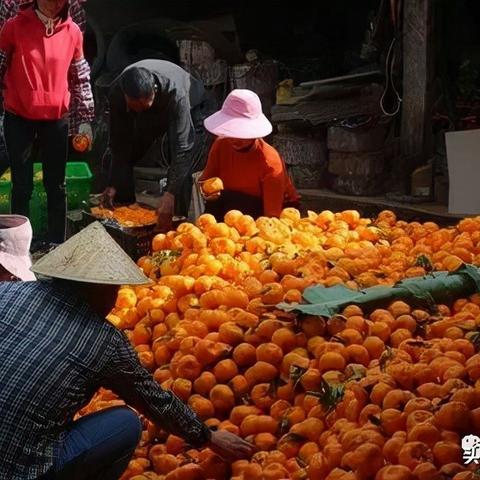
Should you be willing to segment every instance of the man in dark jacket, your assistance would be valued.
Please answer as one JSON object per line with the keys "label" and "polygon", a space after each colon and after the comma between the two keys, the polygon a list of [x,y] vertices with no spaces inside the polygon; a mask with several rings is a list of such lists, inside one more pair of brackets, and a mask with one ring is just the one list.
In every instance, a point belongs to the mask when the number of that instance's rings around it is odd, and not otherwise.
{"label": "man in dark jacket", "polygon": [[109,97],[110,115],[110,147],[112,155],[112,164],[109,185],[104,193],[104,202],[110,207],[114,199],[120,203],[135,203],[133,167],[147,152],[156,141],[160,149],[163,134],[167,132],[168,141],[167,152],[168,174],[166,190],[162,197],[158,206],[158,218],[159,226],[164,229],[170,228],[173,215],[187,216],[190,202],[192,185],[192,173],[202,169],[208,152],[208,147],[202,121],[208,113],[205,110],[207,102],[203,84],[180,67],[170,62],[161,60],[143,60],[128,67],[113,83]]}
{"label": "man in dark jacket", "polygon": [[88,227],[37,262],[32,269],[39,275],[55,279],[50,281],[0,283],[0,480],[117,480],[126,468],[139,440],[142,429],[136,412],[127,407],[114,407],[73,421],[75,414],[88,403],[100,386],[112,390],[130,405],[144,414],[165,431],[181,437],[194,447],[208,446],[229,462],[252,454],[252,446],[237,436],[224,431],[211,431],[192,410],[171,392],[164,390],[142,366],[124,334],[103,319],[115,302],[119,284],[144,284],[149,281],[98,222]]}

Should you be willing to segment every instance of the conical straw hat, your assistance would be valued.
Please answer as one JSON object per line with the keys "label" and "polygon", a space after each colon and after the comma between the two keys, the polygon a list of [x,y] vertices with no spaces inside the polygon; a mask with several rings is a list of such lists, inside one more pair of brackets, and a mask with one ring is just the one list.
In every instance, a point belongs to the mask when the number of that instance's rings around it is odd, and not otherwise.
{"label": "conical straw hat", "polygon": [[99,222],[94,222],[51,252],[40,259],[31,269],[34,273],[49,277],[88,283],[118,285],[141,285],[150,283],[150,281],[130,258],[113,239]]}

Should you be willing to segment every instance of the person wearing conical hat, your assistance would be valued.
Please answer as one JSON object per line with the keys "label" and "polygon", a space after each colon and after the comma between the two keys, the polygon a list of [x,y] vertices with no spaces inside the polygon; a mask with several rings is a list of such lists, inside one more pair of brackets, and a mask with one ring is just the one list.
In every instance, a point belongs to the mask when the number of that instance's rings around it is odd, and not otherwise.
{"label": "person wearing conical hat", "polygon": [[129,405],[145,415],[165,431],[181,437],[195,449],[206,445],[230,462],[253,454],[253,446],[234,434],[224,431],[211,431],[192,410],[171,392],[162,389],[149,372],[142,367],[126,336],[103,318],[114,304],[119,284],[140,285],[150,283],[141,271],[108,234],[100,223],[95,222],[40,259],[31,269],[41,278],[36,282],[3,282],[0,287],[0,478],[12,480],[55,479],[82,480],[117,480],[126,469],[141,436],[142,425],[136,412],[126,406],[107,409],[74,421],[75,414],[90,401],[93,394],[101,387],[112,390]]}
{"label": "person wearing conical hat", "polygon": [[0,215],[0,282],[9,281],[32,281],[36,280],[35,275],[29,270],[32,264],[29,252],[32,239],[32,228],[29,219],[25,217],[17,215]]}
{"label": "person wearing conical hat", "polygon": [[260,216],[278,217],[283,209],[288,206],[297,207],[300,198],[289,176],[285,165],[278,152],[263,139],[272,132],[272,125],[263,113],[259,97],[252,91],[244,89],[235,89],[227,97],[221,109],[203,122],[207,130],[218,137],[211,148],[206,166],[200,178],[200,184],[210,178],[219,177],[222,181],[224,189],[220,194],[206,198],[206,212],[214,215],[220,222],[229,210],[239,210],[256,218]]}

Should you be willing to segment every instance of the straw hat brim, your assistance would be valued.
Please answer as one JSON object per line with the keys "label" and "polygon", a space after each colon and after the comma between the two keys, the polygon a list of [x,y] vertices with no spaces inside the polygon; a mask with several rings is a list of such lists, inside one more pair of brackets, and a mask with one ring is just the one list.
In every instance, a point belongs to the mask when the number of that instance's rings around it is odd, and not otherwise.
{"label": "straw hat brim", "polygon": [[86,283],[109,285],[145,285],[152,282],[113,239],[99,222],[94,222],[36,262],[30,270],[36,274],[48,277]]}

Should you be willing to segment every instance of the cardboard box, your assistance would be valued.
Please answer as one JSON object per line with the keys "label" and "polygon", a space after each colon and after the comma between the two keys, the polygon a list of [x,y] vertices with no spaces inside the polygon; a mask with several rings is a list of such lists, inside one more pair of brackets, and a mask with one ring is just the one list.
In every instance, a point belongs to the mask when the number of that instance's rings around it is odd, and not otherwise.
{"label": "cardboard box", "polygon": [[480,129],[475,130],[459,131],[446,133],[446,142],[449,176],[449,202],[448,207],[449,213],[456,214],[473,215],[480,214]]}

